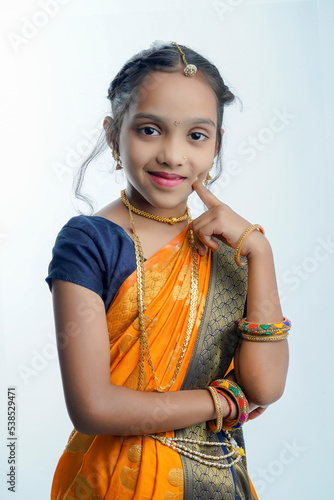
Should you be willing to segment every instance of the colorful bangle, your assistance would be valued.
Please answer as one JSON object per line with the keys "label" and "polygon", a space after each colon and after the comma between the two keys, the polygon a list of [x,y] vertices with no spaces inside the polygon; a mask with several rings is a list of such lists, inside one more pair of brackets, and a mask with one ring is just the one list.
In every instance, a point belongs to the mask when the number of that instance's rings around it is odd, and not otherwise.
{"label": "colorful bangle", "polygon": [[211,386],[207,387],[207,389],[210,392],[214,402],[216,413],[216,423],[215,425],[214,420],[209,420],[208,424],[213,433],[217,433],[221,431],[223,423],[222,413],[221,406],[218,394],[215,388]]}
{"label": "colorful bangle", "polygon": [[228,420],[230,418],[232,411],[232,405],[231,401],[225,393],[221,390],[217,388],[216,387],[216,391],[221,394],[225,398],[227,402],[229,407],[229,411],[228,415],[223,418],[223,422],[225,420]]}
{"label": "colorful bangle", "polygon": [[234,259],[236,263],[239,267],[247,267],[247,263],[241,263],[240,260],[241,249],[244,242],[251,232],[257,229],[264,235],[265,233],[263,227],[257,224],[255,224],[248,227],[248,228],[242,235],[238,241],[236,246],[235,249],[234,255]]}
{"label": "colorful bangle", "polygon": [[270,341],[272,342],[279,341],[283,340],[287,338],[289,334],[287,331],[286,333],[279,335],[253,335],[242,333],[243,340],[244,339],[249,341],[262,342],[266,342]]}
{"label": "colorful bangle", "polygon": [[259,323],[259,324],[248,322],[246,318],[242,319],[238,324],[239,329],[243,332],[247,334],[254,335],[279,335],[283,334],[287,332],[291,329],[291,321],[284,317],[282,322],[277,323],[263,324]]}
{"label": "colorful bangle", "polygon": [[248,402],[243,392],[239,386],[234,382],[230,380],[226,379],[218,379],[211,384],[212,387],[226,391],[235,401],[237,405],[238,409],[238,415],[236,419],[227,423],[225,419],[223,423],[223,429],[234,430],[240,427],[247,421],[249,412],[249,407]]}

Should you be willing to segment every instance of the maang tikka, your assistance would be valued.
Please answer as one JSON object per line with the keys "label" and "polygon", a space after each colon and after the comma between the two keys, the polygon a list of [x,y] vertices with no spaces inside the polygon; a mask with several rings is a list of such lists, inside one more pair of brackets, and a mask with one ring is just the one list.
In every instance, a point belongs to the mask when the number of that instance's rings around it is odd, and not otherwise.
{"label": "maang tikka", "polygon": [[195,75],[197,71],[197,67],[193,64],[188,64],[187,60],[186,60],[184,52],[182,50],[176,42],[170,42],[177,47],[181,54],[183,61],[185,64],[184,72],[187,77],[191,77]]}

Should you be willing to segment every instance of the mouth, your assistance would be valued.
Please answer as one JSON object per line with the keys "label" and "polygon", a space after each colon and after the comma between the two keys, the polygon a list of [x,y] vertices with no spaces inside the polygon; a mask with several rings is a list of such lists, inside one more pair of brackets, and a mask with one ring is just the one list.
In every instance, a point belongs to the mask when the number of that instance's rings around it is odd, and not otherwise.
{"label": "mouth", "polygon": [[182,183],[186,178],[177,174],[174,174],[162,172],[152,172],[148,171],[148,173],[153,182],[161,186],[172,187],[176,186]]}

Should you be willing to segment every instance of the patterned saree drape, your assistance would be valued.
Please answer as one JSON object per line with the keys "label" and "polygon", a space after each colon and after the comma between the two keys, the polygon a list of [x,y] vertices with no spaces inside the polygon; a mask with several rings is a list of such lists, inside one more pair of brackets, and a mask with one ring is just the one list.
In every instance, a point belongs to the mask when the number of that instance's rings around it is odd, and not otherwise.
{"label": "patterned saree drape", "polygon": [[[220,470],[205,466],[186,458],[170,448],[145,435],[152,432],[152,421],[166,416],[170,408],[161,406],[149,420],[130,430],[128,436],[97,435],[89,436],[73,431],[57,466],[53,479],[51,500],[85,499],[89,500],[116,499],[165,500],[200,499],[237,499],[252,500],[251,486],[247,475],[245,459],[232,468]],[[246,294],[246,272],[234,264],[232,250],[222,244],[217,254],[209,252],[203,257],[198,256],[199,272],[199,285],[195,325],[178,376],[169,391],[185,389],[205,388],[214,379],[225,374],[233,364],[233,355],[239,338],[236,333],[236,323],[242,318]],[[190,250],[186,229],[145,263],[146,288],[145,297],[145,325],[153,363],[158,378],[163,386],[168,384],[174,375],[186,333],[189,313],[191,271]],[[139,357],[140,353],[136,271],[125,280],[106,313],[110,344],[110,379],[113,384],[137,390],[139,377]],[[165,433],[168,437],[185,435],[202,439],[222,439],[220,434],[215,436],[204,423],[178,431]],[[152,391],[155,387],[155,382],[146,360],[143,390]],[[234,432],[235,439],[244,447],[242,431]]]}

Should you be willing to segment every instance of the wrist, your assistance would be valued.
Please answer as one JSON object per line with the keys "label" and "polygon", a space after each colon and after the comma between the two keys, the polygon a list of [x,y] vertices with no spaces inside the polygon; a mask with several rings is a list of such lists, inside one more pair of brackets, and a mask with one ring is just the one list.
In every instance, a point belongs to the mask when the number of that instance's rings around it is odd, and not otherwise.
{"label": "wrist", "polygon": [[[231,416],[227,417],[224,423],[224,428],[233,430],[240,427],[247,421],[249,410],[248,402],[241,388],[234,382],[230,380],[226,379],[218,379],[211,383],[212,388],[216,389],[216,391],[221,391],[223,396],[227,396],[229,400],[234,400],[237,410],[237,416],[233,421],[233,413],[231,407]],[[223,418],[222,410],[221,413]]]}
{"label": "wrist", "polygon": [[242,256],[247,257],[248,262],[252,258],[260,256],[262,257],[265,255],[271,255],[272,251],[271,246],[267,238],[259,231],[255,230],[248,236],[243,245],[241,253]]}
{"label": "wrist", "polygon": [[219,399],[219,394],[217,390],[211,386],[208,386],[207,389],[210,393],[213,399],[215,408],[215,422],[213,419],[209,420],[208,424],[211,430],[215,433],[217,433],[221,431],[223,423],[223,417],[220,398]]}
{"label": "wrist", "polygon": [[238,408],[234,400],[233,400],[226,395],[219,391],[217,391],[218,393],[221,405],[223,420],[227,419],[228,416],[228,420],[235,420],[238,416]]}
{"label": "wrist", "polygon": [[212,420],[216,419],[217,414],[215,405],[214,400],[210,392],[206,389],[207,390],[202,391],[206,393],[206,398],[208,399],[209,409],[209,414],[207,420]]}

